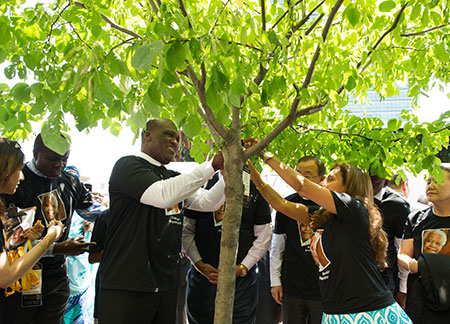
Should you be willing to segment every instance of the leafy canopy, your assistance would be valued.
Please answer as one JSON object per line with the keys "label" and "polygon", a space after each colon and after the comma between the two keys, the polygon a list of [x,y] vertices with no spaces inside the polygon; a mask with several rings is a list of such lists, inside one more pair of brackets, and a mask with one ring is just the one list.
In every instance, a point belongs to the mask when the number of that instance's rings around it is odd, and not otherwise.
{"label": "leafy canopy", "polygon": [[[409,84],[409,94],[414,100],[436,80],[449,81],[449,9],[446,1],[430,0],[392,1],[353,0],[293,1],[250,1],[188,0],[110,1],[102,0],[66,1],[58,0],[24,9],[20,0],[11,0],[0,3],[0,61],[5,63],[4,75],[9,79],[20,80],[13,85],[0,84],[0,126],[4,135],[25,139],[31,131],[31,122],[43,120],[43,132],[50,135],[66,131],[65,115],[74,115],[79,131],[100,125],[118,136],[124,123],[138,134],[149,116],[172,118],[193,141],[192,155],[199,161],[208,150],[202,142],[212,135],[219,145],[230,145],[242,137],[263,137],[263,146],[276,139],[270,147],[284,159],[292,163],[305,153],[322,156],[328,164],[341,159],[368,168],[382,176],[391,172],[386,167],[396,168],[408,163],[408,169],[414,173],[426,168],[438,176],[439,170],[432,167],[440,161],[434,155],[449,142],[448,113],[435,122],[419,125],[415,116],[405,112],[402,120],[392,119],[385,126],[379,119],[360,118],[348,115],[344,110],[350,95],[364,101],[367,90],[374,89],[384,98],[398,94],[397,82]],[[54,149],[63,151],[65,142],[54,142]],[[209,130],[201,127],[207,122]]]}

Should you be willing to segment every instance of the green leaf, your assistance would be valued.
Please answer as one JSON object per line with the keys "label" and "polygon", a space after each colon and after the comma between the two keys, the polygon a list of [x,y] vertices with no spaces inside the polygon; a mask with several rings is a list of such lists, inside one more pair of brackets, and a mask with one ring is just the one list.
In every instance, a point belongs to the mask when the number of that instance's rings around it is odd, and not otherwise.
{"label": "green leaf", "polygon": [[41,83],[36,83],[32,85],[31,84],[30,90],[31,88],[31,93],[36,97],[37,97],[41,96],[43,88],[44,85]]}
{"label": "green leaf", "polygon": [[159,105],[152,101],[149,91],[147,91],[144,96],[143,100],[143,104],[146,111],[152,115],[150,116],[156,117],[160,117],[161,112],[161,108]]}
{"label": "green leaf", "polygon": [[154,103],[159,105],[161,102],[161,91],[157,82],[153,81],[153,83],[152,81],[148,90],[148,94],[150,97],[150,98]]}
{"label": "green leaf", "polygon": [[416,17],[419,17],[421,10],[421,5],[420,3],[416,3],[412,9],[411,12],[410,16],[410,20],[414,20],[418,18]]}
{"label": "green leaf", "polygon": [[122,129],[122,125],[118,122],[119,121],[113,120],[110,126],[110,131],[112,135],[116,136],[116,137],[120,135]]}
{"label": "green leaf", "polygon": [[428,156],[422,160],[422,165],[424,169],[431,169],[433,165],[434,159],[435,161],[435,157],[434,155],[430,155]]}
{"label": "green leaf", "polygon": [[235,95],[239,96],[245,94],[246,94],[247,90],[244,80],[240,74],[232,83],[230,89],[232,94]]}
{"label": "green leaf", "polygon": [[166,56],[166,63],[171,72],[172,71],[176,70],[175,69],[184,67],[185,65],[185,59],[187,58],[187,54],[184,46],[178,41],[176,41],[170,48],[167,53]]}
{"label": "green leaf", "polygon": [[186,122],[183,126],[183,132],[190,138],[194,137],[196,135],[201,131],[202,125],[199,119],[196,115],[192,115],[187,118]]}
{"label": "green leaf", "polygon": [[122,103],[118,100],[116,100],[112,106],[107,108],[107,116],[111,118],[114,117],[120,116],[120,113],[122,109]]}
{"label": "green leaf", "polygon": [[199,143],[200,149],[204,154],[210,153],[209,152],[211,151],[211,147],[207,144],[203,142],[201,142]]}
{"label": "green leaf", "polygon": [[156,56],[161,53],[164,47],[164,43],[160,40],[159,40],[147,45],[143,45],[138,47],[132,58],[131,62],[133,67],[138,70],[142,70],[146,72],[148,71]]}
{"label": "green leaf", "polygon": [[389,12],[395,8],[396,6],[395,1],[391,0],[389,0],[381,2],[379,6],[379,10],[382,12]]}
{"label": "green leaf", "polygon": [[401,120],[396,119],[394,118],[395,119],[390,119],[388,122],[388,128],[392,131],[397,131],[401,126]]}
{"label": "green leaf", "polygon": [[62,156],[68,152],[70,148],[70,139],[65,134],[65,138],[61,137],[59,130],[47,127],[43,127],[41,132],[42,138],[44,145],[53,151]]}
{"label": "green leaf", "polygon": [[271,43],[277,46],[280,46],[281,44],[279,39],[277,35],[273,29],[271,29],[268,34],[268,38]]}
{"label": "green leaf", "polygon": [[346,86],[345,86],[348,91],[350,91],[356,87],[356,82],[354,78],[352,77],[354,76],[350,76],[347,81],[347,82]]}
{"label": "green leaf", "polygon": [[0,63],[1,63],[7,58],[7,54],[1,47],[0,49]]}
{"label": "green leaf", "polygon": [[0,94],[4,92],[6,92],[10,90],[9,86],[8,85],[4,83],[0,83]]}
{"label": "green leaf", "polygon": [[355,26],[359,23],[360,17],[361,16],[360,11],[356,8],[354,7],[350,7],[346,12],[347,18],[352,25]]}
{"label": "green leaf", "polygon": [[15,100],[17,101],[24,102],[28,102],[31,98],[30,96],[31,90],[27,83],[18,83],[11,89],[11,93],[13,94]]}
{"label": "green leaf", "polygon": [[195,38],[192,38],[189,42],[189,48],[192,56],[196,62],[200,62],[202,55],[202,51],[200,42]]}
{"label": "green leaf", "polygon": [[105,104],[110,107],[113,103],[113,87],[110,80],[103,72],[99,71],[94,76],[94,95],[96,99]]}

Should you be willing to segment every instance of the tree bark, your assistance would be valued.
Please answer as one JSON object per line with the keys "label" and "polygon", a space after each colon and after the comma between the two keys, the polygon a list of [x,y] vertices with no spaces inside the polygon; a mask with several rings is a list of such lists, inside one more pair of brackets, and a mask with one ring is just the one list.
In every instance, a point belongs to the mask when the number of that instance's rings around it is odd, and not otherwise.
{"label": "tree bark", "polygon": [[222,149],[225,160],[225,187],[226,205],[222,228],[219,265],[219,276],[215,306],[214,324],[231,324],[233,309],[235,292],[236,272],[236,261],[239,233],[241,221],[243,196],[243,191],[242,172],[244,163],[243,158],[243,151],[240,142],[240,138],[232,140],[234,141]]}

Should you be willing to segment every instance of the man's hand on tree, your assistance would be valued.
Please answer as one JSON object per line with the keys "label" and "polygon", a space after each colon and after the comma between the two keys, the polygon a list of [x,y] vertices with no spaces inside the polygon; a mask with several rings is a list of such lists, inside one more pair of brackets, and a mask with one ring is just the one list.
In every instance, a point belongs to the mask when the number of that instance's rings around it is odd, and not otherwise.
{"label": "man's hand on tree", "polygon": [[212,166],[216,172],[218,170],[223,170],[224,168],[224,159],[223,155],[221,151],[219,151],[219,153],[214,156],[212,160]]}
{"label": "man's hand on tree", "polygon": [[90,246],[93,246],[97,244],[94,242],[84,242],[84,238],[82,237],[76,237],[65,241],[55,244],[54,250],[54,254],[62,254],[70,256],[76,256],[86,252],[88,252]]}

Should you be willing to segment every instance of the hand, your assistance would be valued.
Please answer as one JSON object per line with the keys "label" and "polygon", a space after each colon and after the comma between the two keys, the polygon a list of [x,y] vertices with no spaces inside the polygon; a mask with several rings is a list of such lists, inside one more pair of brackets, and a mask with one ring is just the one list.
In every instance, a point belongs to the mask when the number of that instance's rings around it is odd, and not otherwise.
{"label": "hand", "polygon": [[44,229],[44,227],[40,221],[38,221],[30,228],[25,230],[21,235],[24,239],[27,239],[31,241],[32,242],[40,238]]}
{"label": "hand", "polygon": [[243,140],[244,146],[247,149],[255,145],[260,142],[260,139],[258,138],[248,138]]}
{"label": "hand", "polygon": [[63,233],[65,228],[63,224],[59,221],[53,220],[55,221],[51,221],[49,226],[47,230],[47,235],[55,233],[55,237],[54,241],[56,241],[60,238]]}
{"label": "hand", "polygon": [[85,242],[83,241],[84,237],[76,237],[56,244],[54,248],[54,254],[62,254],[70,256],[76,256],[86,252],[88,252],[90,246],[93,246],[97,244],[94,242]]}
{"label": "hand", "polygon": [[195,265],[196,269],[204,276],[208,279],[209,282],[215,285],[217,285],[218,279],[218,269],[209,264],[205,263],[204,262],[200,260]]}
{"label": "hand", "polygon": [[212,166],[216,172],[218,170],[223,170],[224,168],[224,159],[223,155],[221,151],[219,151],[219,153],[214,156],[212,162]]}
{"label": "hand", "polygon": [[396,292],[394,297],[397,302],[402,309],[405,309],[406,303],[406,293],[404,293],[397,291],[399,292]]}
{"label": "hand", "polygon": [[282,300],[283,296],[282,286],[274,286],[271,288],[271,292],[272,296],[277,303],[281,305],[282,304]]}
{"label": "hand", "polygon": [[38,227],[32,227],[28,229],[23,232],[23,237],[24,237],[32,242],[40,238],[42,234],[44,228],[43,225],[38,225]]}

